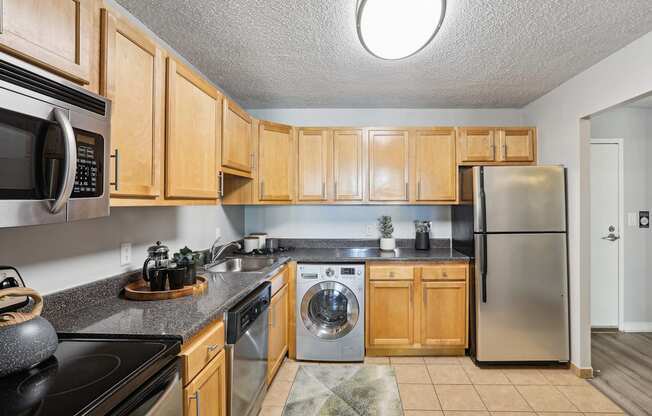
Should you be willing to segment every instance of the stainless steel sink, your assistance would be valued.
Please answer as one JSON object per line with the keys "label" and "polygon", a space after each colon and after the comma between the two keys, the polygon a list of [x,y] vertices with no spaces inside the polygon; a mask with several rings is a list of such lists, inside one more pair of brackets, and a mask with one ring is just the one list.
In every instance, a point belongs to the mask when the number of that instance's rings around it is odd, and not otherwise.
{"label": "stainless steel sink", "polygon": [[206,268],[210,272],[256,272],[274,264],[277,258],[269,257],[236,257],[224,259],[220,262]]}

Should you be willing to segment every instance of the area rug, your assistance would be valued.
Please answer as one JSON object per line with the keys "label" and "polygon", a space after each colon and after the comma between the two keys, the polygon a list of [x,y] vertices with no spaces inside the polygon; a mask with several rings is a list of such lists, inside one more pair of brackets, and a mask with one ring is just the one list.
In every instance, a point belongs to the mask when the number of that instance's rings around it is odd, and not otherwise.
{"label": "area rug", "polygon": [[318,365],[320,366],[300,366],[295,379],[283,412],[283,416],[402,416],[402,410],[398,387],[393,369],[389,366]]}

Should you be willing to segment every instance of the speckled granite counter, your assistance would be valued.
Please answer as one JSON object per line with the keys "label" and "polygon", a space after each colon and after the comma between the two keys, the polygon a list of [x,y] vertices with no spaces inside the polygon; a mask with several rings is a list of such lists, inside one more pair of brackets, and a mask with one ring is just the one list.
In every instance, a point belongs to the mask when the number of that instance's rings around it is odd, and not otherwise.
{"label": "speckled granite counter", "polygon": [[281,254],[273,265],[255,273],[209,273],[208,290],[201,295],[162,301],[135,301],[124,299],[120,294],[122,287],[129,281],[139,277],[134,273],[96,282],[46,296],[44,315],[60,333],[105,337],[110,336],[168,337],[186,341],[209,323],[221,318],[225,312],[263,282],[273,276],[287,261],[331,263],[352,263],[378,260],[405,261],[468,261],[469,257],[449,248],[438,246],[426,251],[416,250],[405,245],[392,252],[383,252],[375,247],[356,247],[342,248],[305,246],[295,248]]}
{"label": "speckled granite counter", "polygon": [[[208,289],[201,295],[161,301],[132,301],[119,296],[111,296],[100,299],[93,300],[93,295],[89,293],[89,300],[86,306],[78,309],[74,307],[85,301],[74,297],[84,297],[84,291],[76,288],[53,295],[57,299],[44,312],[44,316],[53,324],[57,332],[78,334],[86,336],[113,336],[168,337],[186,341],[209,323],[221,318],[226,310],[238,302],[267,279],[275,274],[290,259],[281,256],[272,266],[255,273],[208,273]],[[46,306],[49,300],[46,296]]]}

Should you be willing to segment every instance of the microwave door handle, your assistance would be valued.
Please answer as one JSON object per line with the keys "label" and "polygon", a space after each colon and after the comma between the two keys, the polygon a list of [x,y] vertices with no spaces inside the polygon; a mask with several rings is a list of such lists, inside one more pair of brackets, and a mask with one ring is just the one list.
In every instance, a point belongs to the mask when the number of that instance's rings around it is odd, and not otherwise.
{"label": "microwave door handle", "polygon": [[64,180],[59,194],[49,209],[52,214],[57,214],[65,207],[71,195],[74,186],[77,163],[77,156],[76,141],[73,128],[67,115],[62,109],[56,108],[54,111],[54,117],[61,127],[64,139],[65,158],[64,161]]}

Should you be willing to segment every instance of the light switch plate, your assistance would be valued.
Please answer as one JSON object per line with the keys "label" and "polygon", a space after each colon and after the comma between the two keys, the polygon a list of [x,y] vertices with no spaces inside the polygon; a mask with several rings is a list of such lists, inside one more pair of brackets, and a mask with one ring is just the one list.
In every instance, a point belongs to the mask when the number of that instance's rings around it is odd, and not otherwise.
{"label": "light switch plate", "polygon": [[366,226],[366,236],[373,236],[374,230],[374,225],[370,224]]}
{"label": "light switch plate", "polygon": [[220,227],[216,227],[215,230],[215,239],[217,239],[221,238],[221,229]]}
{"label": "light switch plate", "polygon": [[122,266],[126,266],[130,264],[131,264],[132,254],[132,244],[130,243],[122,243],[120,249],[120,265]]}

